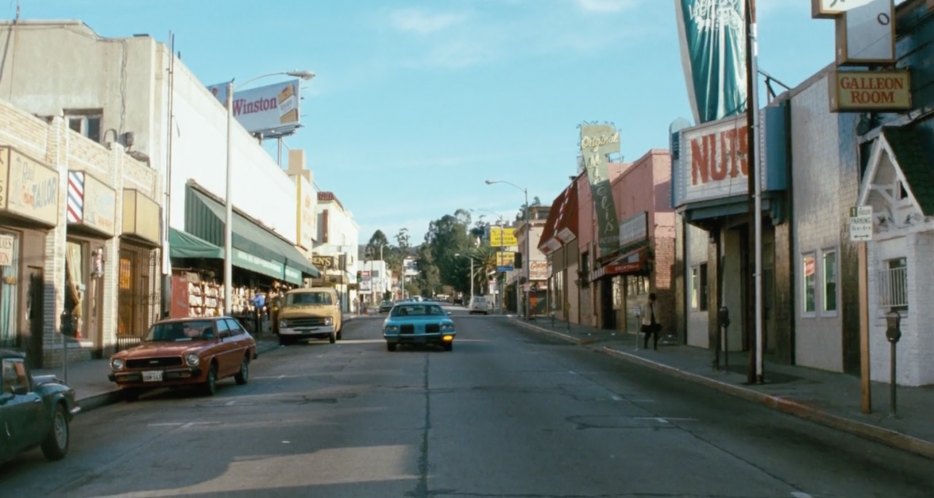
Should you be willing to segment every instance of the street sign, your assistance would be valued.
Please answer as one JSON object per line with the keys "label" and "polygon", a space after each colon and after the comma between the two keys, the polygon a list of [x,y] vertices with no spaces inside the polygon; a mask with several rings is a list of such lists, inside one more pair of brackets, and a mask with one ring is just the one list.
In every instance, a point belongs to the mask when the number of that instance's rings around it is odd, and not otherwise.
{"label": "street sign", "polygon": [[871,241],[873,233],[872,213],[873,211],[871,206],[858,206],[850,209],[850,218],[849,229],[851,241],[858,242]]}

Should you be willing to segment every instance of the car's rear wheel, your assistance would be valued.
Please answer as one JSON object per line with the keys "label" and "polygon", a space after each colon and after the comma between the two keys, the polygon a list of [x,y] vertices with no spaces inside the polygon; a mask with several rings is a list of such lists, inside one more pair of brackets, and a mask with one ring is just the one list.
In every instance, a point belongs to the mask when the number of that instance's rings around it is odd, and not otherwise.
{"label": "car's rear wheel", "polygon": [[207,377],[202,389],[203,393],[207,396],[212,396],[216,393],[217,371],[217,365],[213,362],[208,369]]}
{"label": "car's rear wheel", "polygon": [[64,405],[58,404],[55,409],[50,430],[41,446],[42,452],[47,459],[52,461],[62,459],[67,453],[69,445],[70,434],[66,412]]}
{"label": "car's rear wheel", "polygon": [[396,350],[396,344],[391,342],[387,342],[387,350],[391,352]]}
{"label": "car's rear wheel", "polygon": [[235,380],[236,384],[241,385],[247,384],[249,380],[249,361],[246,356],[242,358],[239,372],[235,376]]}

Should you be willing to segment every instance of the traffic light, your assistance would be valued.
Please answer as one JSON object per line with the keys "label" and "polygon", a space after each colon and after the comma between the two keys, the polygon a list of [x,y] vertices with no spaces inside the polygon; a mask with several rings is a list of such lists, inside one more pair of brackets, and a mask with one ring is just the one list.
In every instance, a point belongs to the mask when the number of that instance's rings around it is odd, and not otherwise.
{"label": "traffic light", "polygon": [[516,252],[514,258],[514,268],[519,269],[521,269],[523,264],[522,256],[522,252]]}

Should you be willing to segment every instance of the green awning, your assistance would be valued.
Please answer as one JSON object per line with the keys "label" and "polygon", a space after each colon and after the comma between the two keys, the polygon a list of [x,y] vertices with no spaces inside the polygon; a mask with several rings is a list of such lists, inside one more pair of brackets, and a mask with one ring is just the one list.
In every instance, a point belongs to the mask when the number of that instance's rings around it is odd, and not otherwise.
{"label": "green awning", "polygon": [[[232,265],[295,284],[302,284],[303,275],[318,277],[320,272],[293,244],[238,213],[233,212]],[[225,206],[201,192],[190,187],[186,191],[186,231],[217,245],[223,245],[224,235]]]}
{"label": "green awning", "polygon": [[200,238],[177,229],[170,227],[169,235],[170,257],[175,258],[223,259],[224,255],[224,249],[208,242]]}

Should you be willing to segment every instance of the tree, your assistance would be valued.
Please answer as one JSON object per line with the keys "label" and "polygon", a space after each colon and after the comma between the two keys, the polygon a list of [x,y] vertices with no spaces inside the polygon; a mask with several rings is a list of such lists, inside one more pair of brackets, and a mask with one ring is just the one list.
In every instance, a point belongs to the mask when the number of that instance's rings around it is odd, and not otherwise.
{"label": "tree", "polygon": [[390,245],[385,235],[381,230],[377,229],[371,237],[366,246],[366,253],[370,259],[382,258],[384,248],[390,247]]}

